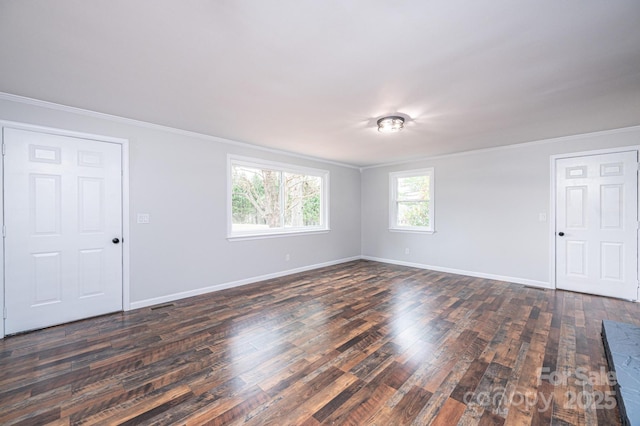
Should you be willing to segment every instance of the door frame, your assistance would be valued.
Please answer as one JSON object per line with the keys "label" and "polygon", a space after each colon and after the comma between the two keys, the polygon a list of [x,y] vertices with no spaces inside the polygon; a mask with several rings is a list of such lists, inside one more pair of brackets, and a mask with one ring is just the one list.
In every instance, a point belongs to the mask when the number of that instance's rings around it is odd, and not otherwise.
{"label": "door frame", "polygon": [[[557,171],[556,166],[556,160],[569,158],[634,151],[636,152],[640,162],[640,145],[632,145],[613,148],[585,151],[564,153],[550,156],[550,203],[549,226],[549,278],[550,288],[557,289],[556,270],[556,208],[556,194],[557,188],[556,175]],[[636,242],[638,249],[638,258],[636,274],[636,279],[640,281],[640,231],[636,232]],[[638,204],[636,207],[636,212],[638,216],[636,220],[640,221],[640,184],[639,173],[636,173],[636,180],[638,195]],[[640,302],[640,290],[636,298],[636,302]]]}
{"label": "door frame", "polygon": [[[122,251],[122,279],[123,311],[130,311],[130,239],[129,206],[129,141],[126,139],[80,132],[11,121],[0,120],[0,142],[4,144],[4,129],[7,128],[37,132],[55,135],[87,139],[100,142],[121,144],[122,150],[121,166],[122,170]],[[5,337],[5,321],[4,317],[5,299],[5,273],[4,269],[5,249],[4,239],[0,245],[0,278],[1,282],[0,301],[0,307],[2,311],[2,317],[0,321],[0,339]],[[4,225],[4,161],[0,161],[0,226]]]}

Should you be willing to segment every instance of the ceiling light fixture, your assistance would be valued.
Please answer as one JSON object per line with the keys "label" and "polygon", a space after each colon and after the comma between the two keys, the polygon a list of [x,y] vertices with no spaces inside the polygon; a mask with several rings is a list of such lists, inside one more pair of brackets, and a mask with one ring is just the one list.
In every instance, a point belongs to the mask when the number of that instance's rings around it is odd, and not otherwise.
{"label": "ceiling light fixture", "polygon": [[405,119],[400,116],[388,116],[380,118],[377,122],[378,127],[378,131],[382,133],[390,133],[399,132],[404,127],[404,123]]}

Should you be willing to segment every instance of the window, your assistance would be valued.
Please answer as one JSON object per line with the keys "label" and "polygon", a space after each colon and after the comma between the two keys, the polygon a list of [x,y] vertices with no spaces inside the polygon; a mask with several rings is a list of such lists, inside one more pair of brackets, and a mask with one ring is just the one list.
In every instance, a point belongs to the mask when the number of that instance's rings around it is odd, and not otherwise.
{"label": "window", "polygon": [[434,232],[434,209],[433,200],[434,168],[390,173],[390,230],[401,231]]}
{"label": "window", "polygon": [[328,231],[328,185],[329,175],[327,171],[299,167],[283,164],[230,156],[229,161],[230,175],[228,233],[229,237],[242,237],[320,231]]}

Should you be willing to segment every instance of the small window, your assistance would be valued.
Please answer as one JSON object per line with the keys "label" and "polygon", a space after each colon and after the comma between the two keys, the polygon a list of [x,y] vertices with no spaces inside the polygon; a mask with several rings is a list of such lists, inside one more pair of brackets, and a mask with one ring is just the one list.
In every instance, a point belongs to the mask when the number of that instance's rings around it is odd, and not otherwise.
{"label": "small window", "polygon": [[390,173],[390,229],[398,231],[430,232],[434,232],[434,209],[433,200],[434,168]]}
{"label": "small window", "polygon": [[328,185],[329,173],[325,171],[237,157],[229,157],[230,183],[229,217],[228,221],[229,237],[247,237],[267,235],[322,231],[328,231]]}

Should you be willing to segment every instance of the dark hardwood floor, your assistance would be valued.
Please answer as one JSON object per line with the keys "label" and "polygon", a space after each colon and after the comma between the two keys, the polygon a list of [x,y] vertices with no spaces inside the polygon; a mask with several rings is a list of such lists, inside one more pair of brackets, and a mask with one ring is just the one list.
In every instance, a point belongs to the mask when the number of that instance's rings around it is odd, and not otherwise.
{"label": "dark hardwood floor", "polygon": [[541,290],[513,284],[364,261],[357,261],[144,309],[92,319],[0,340],[0,424],[185,424],[316,425],[320,424],[433,425],[619,424],[619,415],[612,396],[600,333],[602,318],[640,324],[640,304],[562,291]]}

